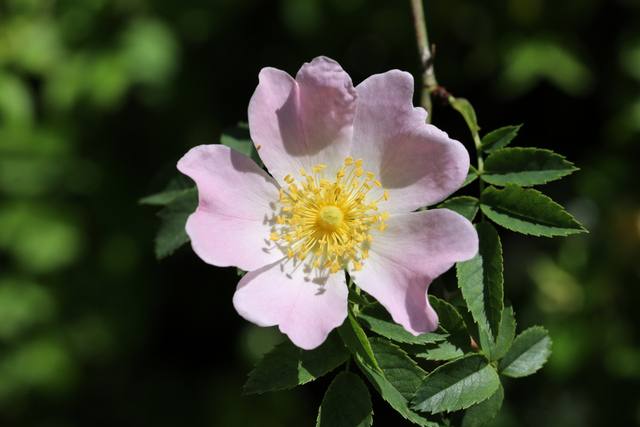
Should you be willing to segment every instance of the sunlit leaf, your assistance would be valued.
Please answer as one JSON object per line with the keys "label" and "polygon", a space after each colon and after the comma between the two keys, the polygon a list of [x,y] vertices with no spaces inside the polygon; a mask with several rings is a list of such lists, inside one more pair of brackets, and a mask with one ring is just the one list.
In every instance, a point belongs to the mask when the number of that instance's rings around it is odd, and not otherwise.
{"label": "sunlit leaf", "polygon": [[398,342],[417,344],[429,343],[433,343],[444,340],[448,336],[447,332],[440,328],[433,332],[416,336],[408,332],[400,325],[394,322],[385,308],[378,303],[363,309],[356,315],[364,327],[383,336]]}
{"label": "sunlit leaf", "polygon": [[498,224],[508,229],[525,234],[529,234],[537,236],[562,236],[586,231],[577,221],[558,204],[535,189],[524,189],[516,184],[508,183],[502,191],[494,187],[487,187],[481,197],[481,209],[486,216]]}
{"label": "sunlit leaf", "polygon": [[413,400],[413,409],[431,413],[450,412],[467,408],[490,397],[498,388],[500,384],[497,372],[484,356],[477,354],[473,354],[454,360],[437,368],[426,377],[420,385]]}
{"label": "sunlit leaf", "polygon": [[494,338],[498,336],[503,308],[503,280],[502,249],[498,233],[490,223],[484,222],[476,224],[479,240],[479,252],[475,257],[467,261],[457,263],[457,269],[458,283],[464,298],[474,319],[478,324],[481,330],[486,332]]}
{"label": "sunlit leaf", "polygon": [[514,139],[522,125],[515,126],[509,126],[497,129],[487,134],[482,138],[481,145],[482,150],[487,153],[492,153],[506,146]]}
{"label": "sunlit leaf", "polygon": [[369,342],[365,333],[350,309],[349,310],[348,316],[343,324],[338,329],[339,333],[347,347],[355,357],[359,361],[380,373],[382,373],[373,353]]}
{"label": "sunlit leaf", "polygon": [[488,156],[484,164],[484,171],[481,178],[485,181],[495,185],[503,186],[510,182],[518,184],[524,187],[543,184],[553,180],[559,179],[577,170],[571,162],[566,161],[564,157],[549,150],[517,147],[501,149]]}
{"label": "sunlit leaf", "polygon": [[499,364],[499,370],[501,374],[511,377],[522,377],[530,375],[534,373],[542,367],[547,360],[551,352],[551,345],[552,343],[547,331],[543,327],[535,326],[526,330],[517,337]]}

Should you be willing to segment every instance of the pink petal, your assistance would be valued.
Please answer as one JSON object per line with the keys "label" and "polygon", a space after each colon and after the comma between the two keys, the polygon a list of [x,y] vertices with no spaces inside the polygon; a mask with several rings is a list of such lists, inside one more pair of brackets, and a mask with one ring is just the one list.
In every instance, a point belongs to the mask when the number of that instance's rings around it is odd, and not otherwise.
{"label": "pink petal", "polygon": [[233,299],[234,306],[242,317],[260,326],[268,326],[279,325],[281,332],[287,334],[293,343],[301,348],[309,350],[322,344],[330,332],[343,323],[347,315],[347,299],[348,293],[344,273],[333,274],[320,278],[313,279],[305,275],[302,268],[292,268],[288,265],[292,261],[285,258],[285,262],[277,262],[246,274],[239,283]]}
{"label": "pink petal", "polygon": [[332,178],[340,168],[349,151],[356,112],[356,93],[350,78],[335,61],[324,57],[319,57],[303,65],[295,80],[284,72],[273,68],[264,68],[260,73],[260,82],[250,102],[248,112],[251,135],[256,146],[260,146],[260,155],[271,174],[282,184],[287,174],[300,178],[299,169],[302,168],[309,172],[309,167],[324,163],[328,168],[325,172]]}
{"label": "pink petal", "polygon": [[[351,155],[355,158],[362,157],[364,161],[363,167],[365,171],[373,172],[382,185],[382,190],[387,189],[390,195],[389,203],[380,208],[392,212],[407,212],[442,201],[462,185],[469,169],[469,155],[464,146],[433,126],[425,124],[427,113],[423,108],[413,108],[413,78],[409,73],[393,70],[386,73],[372,76],[356,87],[358,95],[358,114],[355,122]],[[370,193],[370,198],[378,199],[383,191],[377,188]]]}
{"label": "pink petal", "polygon": [[274,203],[279,201],[278,187],[274,180],[249,158],[225,146],[219,145],[201,145],[190,150],[178,163],[178,169],[196,182],[199,195],[199,206],[187,221],[186,230],[191,239],[193,249],[206,263],[219,266],[237,266],[245,270],[253,270],[270,263],[283,256],[270,239],[271,228],[275,223]]}
{"label": "pink petal", "polygon": [[375,297],[389,312],[396,323],[400,324],[408,331],[416,335],[435,330],[438,323],[438,317],[427,301],[427,291],[432,280],[449,269],[457,262],[471,259],[478,252],[478,239],[476,231],[468,220],[455,212],[445,209],[439,209],[405,214],[392,214],[388,221],[388,227],[384,232],[372,231],[372,240],[370,248],[370,257],[362,262],[362,271],[349,271],[358,286]]}

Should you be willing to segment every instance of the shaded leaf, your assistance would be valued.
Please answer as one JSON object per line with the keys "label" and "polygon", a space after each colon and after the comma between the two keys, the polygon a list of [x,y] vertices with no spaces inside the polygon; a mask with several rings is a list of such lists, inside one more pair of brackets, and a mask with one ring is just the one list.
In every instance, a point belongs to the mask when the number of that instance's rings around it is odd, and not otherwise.
{"label": "shaded leaf", "polygon": [[359,294],[351,287],[349,287],[348,290],[348,300],[353,303],[364,307],[371,305],[371,303],[366,300],[363,296]]}
{"label": "shaded leaf", "polygon": [[477,169],[472,165],[470,165],[470,169],[464,182],[461,187],[461,188],[466,186],[477,179],[479,175]]}
{"label": "shaded leaf", "polygon": [[430,360],[448,360],[462,356],[471,350],[471,345],[469,337],[469,333],[462,318],[458,312],[451,304],[430,295],[429,302],[439,316],[439,327],[448,334],[445,340],[434,343],[430,343],[419,346],[413,346],[407,347],[407,350],[418,357],[424,358]]}
{"label": "shaded leaf", "polygon": [[157,213],[161,220],[160,226],[155,239],[155,251],[157,259],[161,259],[169,255],[189,240],[185,230],[185,226],[188,218],[196,209],[198,205],[198,193],[196,187],[176,197]]}
{"label": "shaded leaf", "polygon": [[480,335],[480,346],[484,352],[492,362],[496,361],[503,357],[513,342],[515,336],[516,326],[516,321],[514,315],[513,309],[511,306],[505,305],[502,315],[502,319],[499,334],[495,341],[483,332]]}
{"label": "shaded leaf", "polygon": [[477,354],[472,354],[465,357],[454,360],[437,368],[426,377],[420,385],[413,400],[413,409],[432,413],[449,412],[467,408],[472,405],[488,398],[496,391],[500,384],[497,372],[484,356]]}
{"label": "shaded leaf", "polygon": [[304,350],[297,347],[289,339],[276,346],[263,357],[254,367],[244,387],[244,394],[262,393],[272,391],[287,389],[306,383],[322,376],[344,363],[351,355],[335,332],[330,334],[323,344],[312,350]]}
{"label": "shaded leaf", "polygon": [[502,249],[498,233],[489,222],[476,223],[479,240],[479,252],[475,257],[467,261],[457,263],[457,272],[459,287],[473,317],[482,331],[486,331],[490,336],[495,338],[498,336],[503,308],[503,278]]}
{"label": "shaded leaf", "polygon": [[395,323],[385,308],[378,303],[361,309],[357,316],[364,327],[378,334],[398,342],[415,344],[432,343],[444,340],[449,334],[440,327],[433,332],[416,336],[408,332],[400,325]]}
{"label": "shaded leaf", "polygon": [[447,200],[438,206],[438,208],[446,208],[458,213],[466,218],[472,222],[479,209],[480,204],[479,200],[473,197],[467,196],[462,196]]}
{"label": "shaded leaf", "polygon": [[564,157],[549,150],[530,148],[522,148],[518,147],[499,150],[489,156],[484,163],[484,170],[481,178],[486,182],[496,185],[504,186],[509,182],[516,183],[524,187],[543,184],[563,177],[578,169],[570,162],[566,161]]}
{"label": "shaded leaf", "polygon": [[543,327],[535,326],[526,330],[517,337],[499,364],[499,369],[500,373],[510,377],[522,377],[533,374],[543,366],[551,352],[551,345],[552,343],[547,331]]}
{"label": "shaded leaf", "polygon": [[484,426],[492,420],[497,414],[501,408],[504,397],[504,390],[501,383],[495,393],[488,399],[473,405],[461,413],[456,413],[453,417],[456,421],[455,425],[462,427],[480,427]]}
{"label": "shaded leaf", "polygon": [[487,217],[498,224],[508,229],[525,234],[529,234],[537,236],[562,236],[586,231],[563,207],[538,191],[533,189],[524,189],[517,184],[509,183],[501,190],[494,187],[488,187],[481,195],[481,208]]}
{"label": "shaded leaf", "polygon": [[436,427],[439,425],[431,421],[423,414],[416,413],[410,409],[409,403],[426,374],[406,353],[392,343],[380,338],[370,338],[370,345],[383,372],[384,376],[369,367],[358,362],[360,368],[385,400],[406,419],[422,426]]}
{"label": "shaded leaf", "polygon": [[478,348],[481,342],[480,337],[480,331],[478,325],[474,319],[473,316],[466,305],[462,306],[457,306],[456,309],[463,319],[468,332]]}
{"label": "shaded leaf", "polygon": [[351,308],[349,308],[348,316],[344,323],[337,329],[347,347],[357,360],[367,365],[382,374],[370,346],[369,342],[365,333],[352,312]]}
{"label": "shaded leaf", "polygon": [[482,138],[481,145],[482,150],[487,153],[492,153],[506,146],[514,139],[522,125],[515,126],[508,126],[497,129],[487,134]]}
{"label": "shaded leaf", "polygon": [[174,176],[163,190],[157,193],[142,198],[137,202],[140,204],[155,205],[162,206],[166,205],[178,197],[188,192],[196,190],[193,180],[184,175],[180,174],[181,175]]}
{"label": "shaded leaf", "polygon": [[316,427],[367,427],[372,425],[373,410],[370,396],[366,385],[358,375],[347,372],[342,372],[334,378],[325,395],[320,408],[317,420]]}
{"label": "shaded leaf", "polygon": [[225,130],[221,135],[220,142],[221,144],[233,149],[249,157],[253,160],[261,167],[264,165],[253,142],[250,135],[248,123],[240,122],[236,127]]}

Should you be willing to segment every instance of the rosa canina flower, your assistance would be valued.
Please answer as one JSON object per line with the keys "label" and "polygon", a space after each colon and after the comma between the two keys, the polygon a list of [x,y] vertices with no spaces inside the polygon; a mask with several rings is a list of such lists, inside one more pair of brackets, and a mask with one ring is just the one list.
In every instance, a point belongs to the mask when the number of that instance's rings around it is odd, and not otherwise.
{"label": "rosa canina flower", "polygon": [[439,319],[426,298],[430,282],[457,262],[471,259],[478,250],[478,236],[470,221],[453,211],[442,209],[415,211],[421,207],[439,203],[461,186],[469,168],[469,156],[464,146],[426,122],[427,111],[412,106],[414,80],[410,74],[396,70],[372,76],[354,88],[349,75],[334,61],[323,56],[303,65],[295,79],[279,69],[265,68],[259,74],[259,84],[248,107],[250,133],[269,174],[247,157],[222,145],[204,145],[193,148],[178,162],[178,169],[197,183],[200,204],[185,225],[194,250],[206,263],[218,266],[236,266],[248,272],[239,282],[232,302],[240,315],[260,326],[278,326],[299,348],[312,349],[323,343],[330,331],[343,323],[349,310],[345,269],[359,287],[377,299],[406,330],[416,335],[435,330]]}

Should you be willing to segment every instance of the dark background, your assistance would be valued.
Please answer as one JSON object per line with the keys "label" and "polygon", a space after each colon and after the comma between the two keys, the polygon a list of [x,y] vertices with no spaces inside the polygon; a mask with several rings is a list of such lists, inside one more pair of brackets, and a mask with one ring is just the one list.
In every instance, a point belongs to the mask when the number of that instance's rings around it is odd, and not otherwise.
{"label": "dark background", "polygon": [[[295,75],[302,63],[322,54],[339,61],[357,84],[370,75],[396,68],[420,75],[409,1],[363,0],[1,0],[0,5],[0,423],[4,426],[312,426],[330,377],[290,391],[241,397],[242,384],[259,355],[281,339],[276,329],[260,329],[239,318],[230,303],[237,280],[235,270],[207,266],[186,246],[159,263],[153,256],[153,238],[159,222],[152,207],[138,205],[137,200],[161,188],[173,173],[176,161],[193,145],[218,142],[221,131],[245,119],[260,68],[271,65]],[[514,303],[520,330],[538,323],[548,328],[554,341],[553,354],[541,373],[505,383],[507,399],[492,426],[564,426],[640,425],[640,258],[639,142],[640,117],[640,3],[636,0],[434,0],[425,2],[430,42],[437,44],[436,77],[452,94],[470,99],[484,133],[501,126],[525,123],[515,144],[556,150],[582,169],[568,178],[539,187],[581,220],[591,233],[553,239],[528,237],[501,231],[505,254],[505,296]],[[471,138],[459,114],[442,106],[434,111],[433,122],[472,149]],[[374,397],[375,425],[405,425],[386,403]]]}

